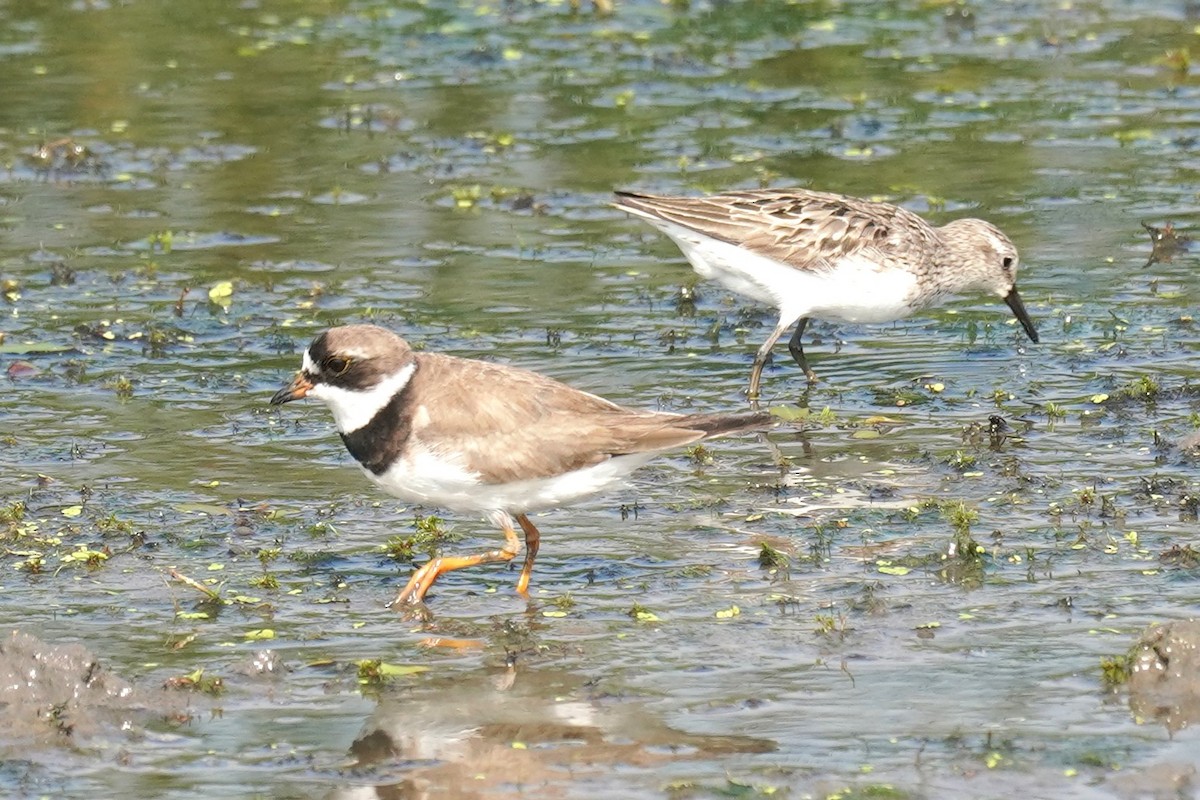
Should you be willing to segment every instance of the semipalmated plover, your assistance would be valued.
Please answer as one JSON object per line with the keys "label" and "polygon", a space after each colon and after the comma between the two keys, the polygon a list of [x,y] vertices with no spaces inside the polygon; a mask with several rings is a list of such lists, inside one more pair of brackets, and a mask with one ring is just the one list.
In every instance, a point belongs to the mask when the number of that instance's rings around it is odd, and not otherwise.
{"label": "semipalmated plover", "polygon": [[1019,255],[1011,241],[996,227],[979,219],[959,219],[937,228],[908,210],[886,203],[802,189],[727,192],[704,197],[673,197],[617,192],[614,205],[649,222],[676,242],[699,275],[719,281],[729,289],[780,309],[779,322],[755,356],[748,391],[751,399],[758,397],[762,369],[775,343],[793,322],[800,321],[787,346],[810,381],[816,378],[805,357],[800,339],[810,318],[855,322],[889,322],[943,302],[947,296],[976,291],[994,294],[1005,301],[1034,343],[1039,337],[1015,286]]}
{"label": "semipalmated plover", "polygon": [[417,571],[392,604],[419,603],[440,573],[478,564],[512,560],[521,550],[513,520],[524,531],[526,554],[516,590],[526,594],[541,535],[526,514],[570,503],[613,486],[659,452],[714,436],[769,427],[772,417],[766,412],[685,415],[628,409],[536,373],[510,366],[413,350],[404,339],[385,329],[367,324],[333,328],[317,336],[303,355],[302,368],[291,383],[270,398],[273,406],[310,396],[328,405],[345,446],[375,485],[406,501],[483,514],[504,531],[505,543],[501,548],[469,556],[434,558]]}

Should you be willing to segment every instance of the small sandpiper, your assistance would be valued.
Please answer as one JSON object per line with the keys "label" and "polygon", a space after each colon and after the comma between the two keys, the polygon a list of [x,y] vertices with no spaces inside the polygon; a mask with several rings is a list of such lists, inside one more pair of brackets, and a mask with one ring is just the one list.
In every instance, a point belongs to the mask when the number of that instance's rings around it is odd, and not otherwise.
{"label": "small sandpiper", "polygon": [[312,396],[329,406],[344,444],[372,482],[395,497],[464,512],[481,512],[504,532],[504,546],[472,556],[435,558],[419,568],[391,605],[421,602],[432,583],[444,572],[484,563],[510,561],[521,551],[513,519],[525,533],[526,554],[516,590],[526,594],[541,535],[526,514],[567,504],[621,483],[627,475],[662,451],[711,437],[772,427],[772,416],[765,412],[680,414],[629,409],[536,373],[510,366],[414,350],[403,338],[372,324],[336,327],[317,336],[303,355],[302,366],[293,381],[270,399],[273,406]]}
{"label": "small sandpiper", "polygon": [[748,391],[751,400],[759,396],[761,373],[775,343],[792,324],[799,321],[787,347],[810,381],[817,379],[805,357],[800,339],[811,318],[857,323],[893,321],[944,302],[948,296],[977,291],[1002,297],[1033,342],[1039,337],[1016,289],[1018,254],[1012,242],[996,227],[980,219],[959,219],[937,228],[908,210],[888,203],[802,189],[733,191],[704,197],[657,196],[617,191],[615,206],[642,218],[673,239],[700,276],[717,280],[729,289],[780,309],[779,322],[754,357]]}

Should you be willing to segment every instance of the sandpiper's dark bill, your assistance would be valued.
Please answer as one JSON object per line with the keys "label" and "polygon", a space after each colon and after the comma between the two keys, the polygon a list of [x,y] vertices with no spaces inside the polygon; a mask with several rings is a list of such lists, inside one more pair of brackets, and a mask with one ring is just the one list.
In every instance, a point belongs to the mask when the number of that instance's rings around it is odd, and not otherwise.
{"label": "sandpiper's dark bill", "polygon": [[1006,301],[1033,342],[1039,337],[1016,291],[1018,256],[1015,246],[997,227],[980,219],[959,219],[937,228],[898,205],[803,189],[767,190],[730,192],[703,197],[675,197],[616,192],[615,206],[643,219],[673,239],[699,275],[717,280],[729,289],[779,309],[779,322],[755,355],[747,393],[751,399],[759,397],[762,370],[775,343],[792,324],[798,324],[787,347],[810,381],[817,379],[803,352],[802,336],[810,318],[860,323],[893,321],[944,302],[947,296],[973,292],[990,293]]}
{"label": "sandpiper's dark bill", "polygon": [[1030,340],[1035,343],[1039,343],[1039,337],[1035,327],[1025,308],[1022,300],[1015,286],[1014,286],[1004,298],[1004,300],[1022,326]]}
{"label": "sandpiper's dark bill", "polygon": [[773,418],[765,412],[685,415],[629,409],[539,374],[510,366],[413,350],[404,339],[385,329],[367,324],[333,328],[319,335],[304,353],[300,373],[270,399],[275,406],[308,396],[328,405],[344,444],[370,480],[390,494],[407,501],[486,515],[506,536],[501,548],[467,556],[442,556],[419,568],[392,604],[419,603],[440,573],[475,565],[513,560],[523,548],[515,527],[522,528],[526,555],[516,589],[525,595],[541,538],[527,514],[568,504],[621,483],[628,474],[660,452],[711,437],[771,427]]}

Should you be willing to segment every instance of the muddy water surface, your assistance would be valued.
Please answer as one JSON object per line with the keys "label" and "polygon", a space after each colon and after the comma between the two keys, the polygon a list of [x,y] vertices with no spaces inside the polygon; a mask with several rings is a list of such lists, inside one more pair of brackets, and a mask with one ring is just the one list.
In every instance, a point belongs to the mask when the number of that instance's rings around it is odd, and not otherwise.
{"label": "muddy water surface", "polygon": [[[1165,710],[1107,686],[1101,659],[1123,656],[1149,624],[1197,614],[1197,465],[1187,438],[1200,424],[1195,372],[1196,259],[1185,242],[1198,220],[1200,85],[1189,68],[1199,22],[1193,3],[620,3],[610,15],[554,3],[246,3],[172,2],[0,4],[0,370],[1,624],[41,640],[5,639],[15,675],[40,662],[46,702],[7,705],[1,778],[9,796],[280,797],[521,797],[1193,797],[1200,749],[1181,700]],[[890,199],[939,222],[970,213],[996,222],[1022,249],[1021,291],[1043,337],[1031,346],[1000,302],[975,297],[891,326],[812,325],[805,346],[822,382],[808,389],[783,349],[765,377],[766,402],[789,421],[766,438],[729,439],[653,462],[626,491],[538,517],[544,540],[529,603],[512,593],[515,572],[483,567],[445,577],[422,620],[385,609],[433,527],[450,553],[495,546],[485,521],[401,504],[375,493],[351,466],[322,407],[267,407],[312,335],[333,324],[372,320],[434,350],[528,366],[629,405],[678,410],[739,408],[751,357],[774,315],[695,277],[671,242],[606,205],[613,187],[680,192],[795,184]],[[383,550],[389,537],[418,541],[414,556]],[[98,682],[130,692],[61,691]]]}

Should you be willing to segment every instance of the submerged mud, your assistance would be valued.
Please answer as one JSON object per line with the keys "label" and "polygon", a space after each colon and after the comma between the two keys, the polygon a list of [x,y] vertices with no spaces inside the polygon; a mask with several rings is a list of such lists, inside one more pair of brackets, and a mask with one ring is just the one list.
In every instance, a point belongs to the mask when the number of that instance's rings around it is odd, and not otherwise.
{"label": "submerged mud", "polygon": [[1156,720],[1174,734],[1200,721],[1200,621],[1190,619],[1153,626],[1140,637],[1130,656],[1130,676],[1128,689],[1131,709],[1139,718]]}
{"label": "submerged mud", "polygon": [[147,725],[183,724],[195,713],[188,699],[159,687],[138,686],[115,673],[82,644],[49,644],[27,633],[12,630],[0,645],[0,701],[4,723],[0,738],[0,750],[9,758],[54,759],[55,747],[76,751],[98,750],[144,736]]}

